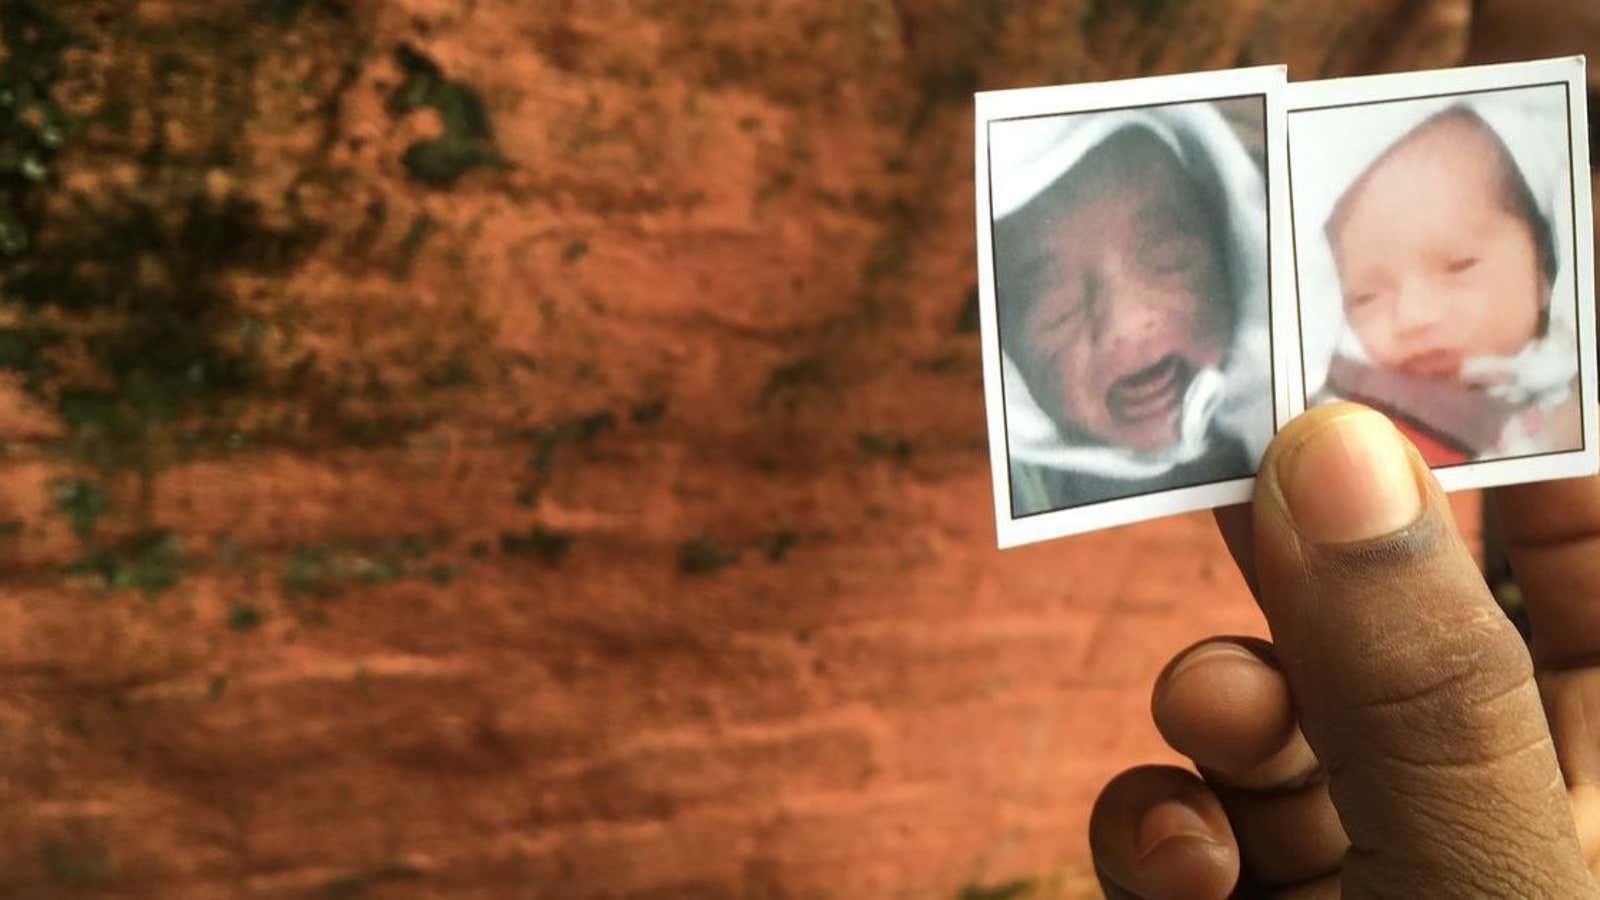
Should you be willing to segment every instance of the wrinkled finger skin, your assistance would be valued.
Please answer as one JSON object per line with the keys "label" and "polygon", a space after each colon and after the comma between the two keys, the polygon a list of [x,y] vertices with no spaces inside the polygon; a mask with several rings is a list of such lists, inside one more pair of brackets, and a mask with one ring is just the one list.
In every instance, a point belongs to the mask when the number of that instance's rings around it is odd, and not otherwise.
{"label": "wrinkled finger skin", "polygon": [[1566,792],[1526,648],[1491,596],[1454,522],[1444,495],[1413,448],[1407,446],[1423,507],[1413,523],[1379,537],[1342,543],[1315,542],[1301,536],[1306,522],[1292,519],[1278,462],[1341,416],[1362,414],[1358,409],[1320,408],[1288,425],[1263,462],[1253,506],[1253,555],[1260,600],[1308,742],[1328,772],[1330,794],[1352,843],[1342,875],[1346,897],[1432,896],[1589,897],[1593,887],[1583,867]]}
{"label": "wrinkled finger skin", "polygon": [[1156,726],[1171,747],[1191,759],[1225,808],[1243,863],[1257,885],[1273,889],[1288,889],[1338,872],[1350,844],[1330,800],[1321,768],[1298,726],[1290,691],[1270,644],[1253,638],[1211,638],[1179,654],[1157,682],[1151,702]]}
{"label": "wrinkled finger skin", "polygon": [[1600,478],[1512,486],[1495,492],[1507,551],[1514,568],[1532,628],[1532,649],[1540,692],[1568,790],[1585,858],[1593,869],[1600,860]]}

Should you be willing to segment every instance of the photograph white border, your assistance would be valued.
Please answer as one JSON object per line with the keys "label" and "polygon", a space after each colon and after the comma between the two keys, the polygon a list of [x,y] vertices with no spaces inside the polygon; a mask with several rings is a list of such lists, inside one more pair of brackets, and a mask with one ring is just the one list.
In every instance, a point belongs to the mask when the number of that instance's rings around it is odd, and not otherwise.
{"label": "photograph white border", "polygon": [[1243,502],[1250,498],[1254,476],[1095,503],[1019,517],[1012,515],[1009,456],[1006,437],[994,272],[993,231],[990,210],[989,126],[992,121],[1028,116],[1085,113],[1259,95],[1264,98],[1264,127],[1269,285],[1275,429],[1287,423],[1295,380],[1286,367],[1299,361],[1289,203],[1285,94],[1288,74],[1284,65],[1153,77],[1121,81],[983,92],[975,95],[975,175],[978,275],[985,398],[998,545],[1004,548],[1180,513]]}
{"label": "photograph white border", "polygon": [[[1433,473],[1446,491],[1591,475],[1600,470],[1600,427],[1597,423],[1596,359],[1592,197],[1589,158],[1586,65],[1582,55],[1552,59],[1454,69],[1367,76],[1288,84],[1286,139],[1290,145],[1289,195],[1293,197],[1293,122],[1296,114],[1331,107],[1415,100],[1441,96],[1565,83],[1567,88],[1573,217],[1575,296],[1577,306],[1580,401],[1583,443],[1579,450],[1437,467]],[[1287,371],[1295,373],[1290,400],[1293,415],[1305,411],[1307,386],[1301,346],[1297,340],[1292,345],[1297,357]],[[1300,286],[1297,260],[1292,276],[1296,297]],[[1298,255],[1296,236],[1291,234],[1290,255]],[[1298,303],[1294,323],[1299,330]]]}

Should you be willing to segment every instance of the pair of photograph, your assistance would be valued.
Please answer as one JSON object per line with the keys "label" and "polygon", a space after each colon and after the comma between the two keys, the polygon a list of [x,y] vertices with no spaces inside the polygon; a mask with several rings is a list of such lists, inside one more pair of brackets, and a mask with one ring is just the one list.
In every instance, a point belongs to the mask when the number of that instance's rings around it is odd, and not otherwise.
{"label": "pair of photograph", "polygon": [[1494,66],[1290,83],[1282,66],[979,93],[976,99],[977,238],[985,383],[999,544],[1003,547],[1247,500],[1258,463],[1274,432],[1311,405],[1350,399],[1383,411],[1415,444],[1447,490],[1594,474],[1600,467],[1597,437],[1593,241],[1584,59],[1573,57]]}

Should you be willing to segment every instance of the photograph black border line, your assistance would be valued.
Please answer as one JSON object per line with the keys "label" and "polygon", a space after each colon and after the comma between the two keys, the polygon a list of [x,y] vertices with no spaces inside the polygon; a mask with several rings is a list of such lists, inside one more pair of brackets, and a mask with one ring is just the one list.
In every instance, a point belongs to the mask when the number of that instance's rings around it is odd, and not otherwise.
{"label": "photograph black border line", "polygon": [[[991,118],[985,119],[985,178],[989,198],[988,221],[990,260],[995,259],[995,222],[993,196],[992,127],[997,123],[1069,116],[1089,115],[1152,108],[1214,103],[1254,98],[1261,103],[1263,162],[1261,172],[1264,184],[1266,273],[1268,320],[1268,347],[1273,430],[1274,435],[1281,427],[1277,397],[1280,381],[1272,271],[1272,185],[1270,155],[1272,129],[1268,91],[1258,91],[1227,95],[1108,107]],[[1255,477],[1256,469],[1238,476],[1169,487],[1019,515],[1016,511],[1015,492],[1010,476],[1011,454],[1005,377],[1002,369],[999,380],[1003,434],[1007,467],[1007,491],[1011,521],[1020,522],[1037,516],[1095,508],[1177,490],[1227,484]],[[994,301],[995,321],[1000,321],[998,266],[991,265],[990,279]],[[1003,336],[997,326],[994,339],[1002,359],[1004,353]]]}
{"label": "photograph black border line", "polygon": [[[1574,267],[1572,300],[1576,323],[1582,320],[1582,288],[1576,275],[1579,236],[1578,232],[1577,186],[1571,172],[1574,166],[1572,90],[1570,80],[1555,81],[1459,91],[1440,92],[1376,100],[1331,104],[1286,110],[1289,120],[1298,114],[1357,107],[1376,106],[1462,96],[1470,96],[1554,87],[1564,88],[1564,126],[1566,135],[1565,152],[1568,168],[1569,206],[1572,219],[1572,244],[1569,264]],[[1304,374],[1307,370],[1298,231],[1295,215],[1295,204],[1292,124],[1288,124],[1287,156],[1291,250],[1293,254],[1294,284],[1297,301],[1295,307],[1300,365],[1301,410],[1310,410],[1309,387]],[[1580,419],[1580,446],[1573,448],[1431,466],[1435,472],[1488,463],[1501,463],[1583,453],[1589,449],[1587,422]],[[1582,327],[1577,327],[1575,332],[1580,371],[1578,379],[1578,397],[1581,416],[1586,417],[1594,414],[1587,408],[1582,373],[1584,347]]]}

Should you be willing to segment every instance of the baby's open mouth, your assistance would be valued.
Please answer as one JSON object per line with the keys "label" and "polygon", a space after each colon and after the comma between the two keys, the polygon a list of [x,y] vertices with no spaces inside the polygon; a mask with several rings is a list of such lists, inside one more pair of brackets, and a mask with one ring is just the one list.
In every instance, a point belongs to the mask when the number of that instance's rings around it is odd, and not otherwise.
{"label": "baby's open mouth", "polygon": [[1177,355],[1169,354],[1153,364],[1116,380],[1107,391],[1106,400],[1108,410],[1115,421],[1124,426],[1132,426],[1169,415],[1177,409],[1194,374],[1193,366]]}

